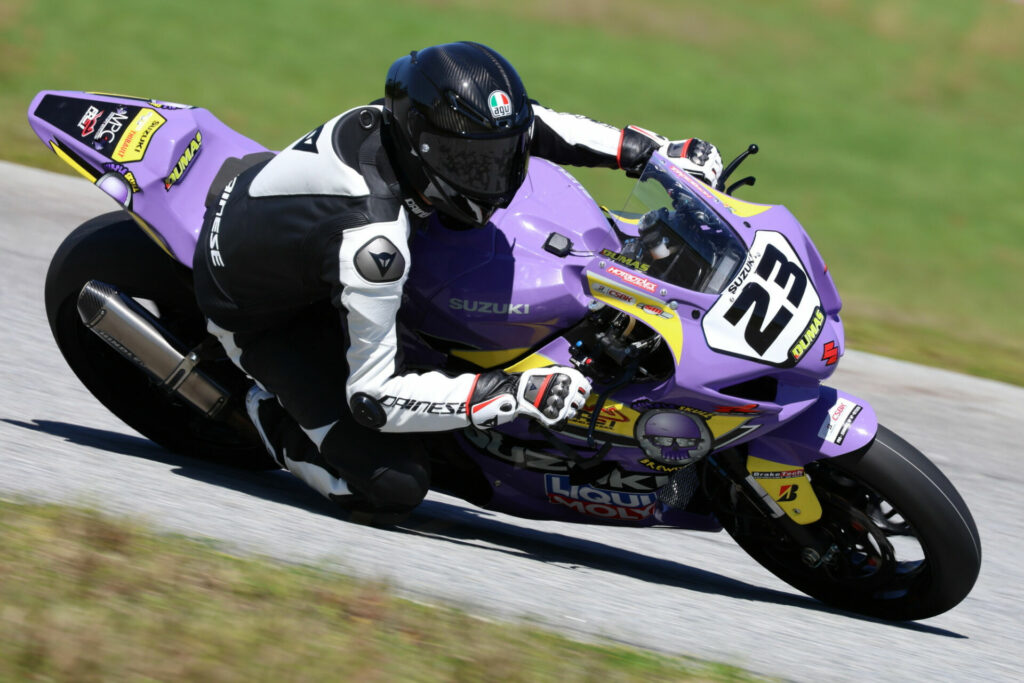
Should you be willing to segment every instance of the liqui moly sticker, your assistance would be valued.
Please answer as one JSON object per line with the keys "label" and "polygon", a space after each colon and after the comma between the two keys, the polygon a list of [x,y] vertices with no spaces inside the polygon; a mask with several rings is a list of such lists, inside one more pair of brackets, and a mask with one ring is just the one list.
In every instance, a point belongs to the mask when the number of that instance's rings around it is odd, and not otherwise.
{"label": "liqui moly sticker", "polygon": [[818,434],[820,438],[838,445],[842,444],[852,424],[863,407],[845,398],[839,398],[832,407]]}
{"label": "liqui moly sticker", "polygon": [[607,268],[606,272],[631,285],[652,293],[656,292],[658,287],[657,283],[615,266],[611,266]]}
{"label": "liqui moly sticker", "polygon": [[545,486],[549,503],[566,506],[581,514],[609,519],[636,521],[646,519],[656,511],[657,495],[653,493],[636,493],[621,491],[599,489],[589,485],[572,485],[568,476],[549,474],[545,476]]}
{"label": "liqui moly sticker", "polygon": [[512,105],[511,100],[508,94],[500,90],[495,90],[488,97],[488,102],[492,118],[496,119],[508,117],[512,115]]}

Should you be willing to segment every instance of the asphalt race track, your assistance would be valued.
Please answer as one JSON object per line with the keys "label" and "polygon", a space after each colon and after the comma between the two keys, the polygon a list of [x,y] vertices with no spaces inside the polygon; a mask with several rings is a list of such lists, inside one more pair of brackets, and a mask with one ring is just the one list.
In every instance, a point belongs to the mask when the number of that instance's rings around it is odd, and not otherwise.
{"label": "asphalt race track", "polygon": [[86,181],[0,162],[0,349],[0,497],[91,505],[190,536],[217,539],[228,548],[325,566],[356,575],[387,579],[400,594],[422,601],[453,603],[479,614],[528,620],[581,637],[597,636],[646,648],[724,661],[788,680],[1017,681],[1024,677],[1019,650],[1024,611],[1024,477],[1018,455],[1024,396],[1019,388],[851,351],[830,383],[870,401],[885,424],[928,453],[958,487],[978,522],[984,549],[983,569],[973,593],[955,610],[920,623],[892,624],[833,611],[789,588],[750,560],[725,534],[625,529],[523,521],[477,509],[450,498],[432,495],[401,530],[379,530],[349,524],[334,516],[332,506],[285,473],[240,473],[171,454],[135,434],[91,397],[67,368],[53,342],[44,315],[42,289],[49,258],[65,235],[83,220],[117,207]]}

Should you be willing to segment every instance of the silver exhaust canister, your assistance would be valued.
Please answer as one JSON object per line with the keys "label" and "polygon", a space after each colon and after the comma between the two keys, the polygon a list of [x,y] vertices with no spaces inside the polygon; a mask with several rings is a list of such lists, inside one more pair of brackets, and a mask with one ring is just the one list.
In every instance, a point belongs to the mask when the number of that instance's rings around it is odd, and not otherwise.
{"label": "silver exhaust canister", "polygon": [[209,417],[215,417],[227,403],[229,393],[195,367],[199,358],[195,352],[179,349],[180,344],[164,331],[154,316],[137,302],[113,286],[96,280],[91,280],[85,284],[78,297],[77,310],[84,324],[125,358],[142,369],[167,390],[180,396]]}

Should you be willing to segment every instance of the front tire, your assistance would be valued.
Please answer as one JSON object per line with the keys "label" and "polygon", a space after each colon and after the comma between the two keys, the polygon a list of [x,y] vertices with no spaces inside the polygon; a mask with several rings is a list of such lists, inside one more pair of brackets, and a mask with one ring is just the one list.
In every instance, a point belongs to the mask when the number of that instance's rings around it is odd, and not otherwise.
{"label": "front tire", "polygon": [[775,522],[757,514],[746,500],[727,486],[719,486],[715,501],[720,520],[739,545],[768,570],[791,585],[828,604],[862,614],[892,620],[919,620],[945,612],[963,600],[973,587],[981,567],[981,545],[976,525],[964,501],[949,480],[921,452],[881,425],[873,443],[864,451],[815,462],[805,468],[823,508],[822,518],[806,528],[832,549],[819,566],[811,567],[801,547]]}
{"label": "front tire", "polygon": [[[269,469],[278,467],[266,452],[255,430],[239,417],[237,405],[225,408],[236,412],[234,420],[209,419],[178,397],[162,389],[141,370],[131,364],[83,324],[77,310],[78,295],[85,283],[94,279],[113,285],[133,298],[153,302],[162,326],[192,347],[208,336],[192,292],[190,271],[165,253],[123,211],[104,214],[81,225],[67,237],[53,257],[46,277],[45,294],[47,317],[56,342],[70,367],[91,393],[114,414],[143,435],[170,450],[209,461],[250,469]],[[234,395],[244,396],[247,380],[226,358],[201,364],[202,369]]]}

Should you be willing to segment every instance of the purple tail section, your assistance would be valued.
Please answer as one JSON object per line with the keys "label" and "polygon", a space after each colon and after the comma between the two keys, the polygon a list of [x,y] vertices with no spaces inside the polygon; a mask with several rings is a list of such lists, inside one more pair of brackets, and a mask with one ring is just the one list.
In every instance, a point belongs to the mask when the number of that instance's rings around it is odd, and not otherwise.
{"label": "purple tail section", "polygon": [[34,131],[54,152],[134,215],[147,232],[181,263],[191,266],[194,247],[202,222],[208,190],[226,160],[268,151],[264,147],[232,130],[204,109],[153,100],[68,91],[42,91],[34,98],[29,108],[29,121]]}

